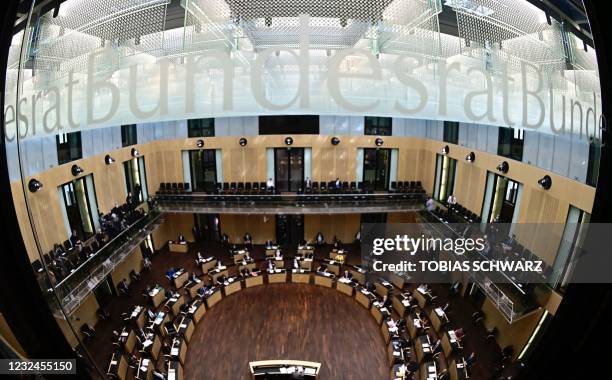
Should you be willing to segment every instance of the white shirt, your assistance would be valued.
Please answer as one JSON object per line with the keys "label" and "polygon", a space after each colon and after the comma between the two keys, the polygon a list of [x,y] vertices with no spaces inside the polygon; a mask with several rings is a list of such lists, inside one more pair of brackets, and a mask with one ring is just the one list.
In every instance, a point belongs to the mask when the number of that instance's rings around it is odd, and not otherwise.
{"label": "white shirt", "polygon": [[267,182],[267,187],[269,188],[274,187],[274,181],[270,179]]}
{"label": "white shirt", "polygon": [[426,209],[429,211],[433,211],[434,207],[434,202],[431,198],[427,200],[426,205]]}
{"label": "white shirt", "polygon": [[447,200],[447,203],[451,205],[455,205],[457,203],[456,198],[454,195],[450,195]]}

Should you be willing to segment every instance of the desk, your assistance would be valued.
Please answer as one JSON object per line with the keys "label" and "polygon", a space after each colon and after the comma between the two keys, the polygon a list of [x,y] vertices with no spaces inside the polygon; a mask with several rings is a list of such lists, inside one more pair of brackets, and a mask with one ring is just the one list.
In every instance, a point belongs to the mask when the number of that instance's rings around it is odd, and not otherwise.
{"label": "desk", "polygon": [[375,283],[375,293],[381,297],[385,296],[389,296],[390,293],[393,289],[393,285],[388,282],[383,280],[383,281]]}
{"label": "desk", "polygon": [[435,331],[440,333],[440,331],[444,325],[446,325],[449,321],[447,316],[445,312],[439,307],[436,308],[431,310],[429,314],[429,318]]}
{"label": "desk", "polygon": [[213,288],[207,290],[204,295],[203,298],[205,300],[207,308],[209,309],[222,299],[222,294],[221,289],[217,287],[213,287]]}
{"label": "desk", "polygon": [[302,269],[294,269],[292,270],[291,281],[293,283],[302,283],[309,284],[310,282],[310,271]]}
{"label": "desk", "polygon": [[400,317],[404,317],[406,313],[406,310],[410,309],[409,308],[409,302],[401,297],[401,295],[396,295],[391,298],[394,310],[398,313]]}
{"label": "desk", "polygon": [[425,307],[432,297],[430,293],[425,291],[422,287],[419,287],[413,291],[413,297],[417,299],[418,303],[418,304],[421,308],[425,308]]}
{"label": "desk", "polygon": [[264,279],[262,275],[257,275],[255,276],[251,275],[245,279],[245,287],[248,288],[263,285],[264,281]]}
{"label": "desk", "polygon": [[330,251],[329,255],[329,259],[333,260],[342,264],[346,263],[345,262],[346,256],[348,252],[343,249],[339,249],[341,250],[334,250]]}
{"label": "desk", "polygon": [[438,379],[438,369],[435,360],[431,360],[426,362],[422,363],[419,369],[419,379],[422,380],[433,380]]}
{"label": "desk", "polygon": [[349,270],[351,274],[352,273],[353,277],[359,284],[364,285],[365,283],[365,279],[367,271],[359,266],[351,266]]}
{"label": "desk", "polygon": [[459,358],[461,359],[457,361],[454,359],[451,360],[448,368],[450,376],[450,380],[465,380],[469,379],[469,375],[463,358]]}
{"label": "desk", "polygon": [[399,330],[397,326],[396,322],[390,319],[390,320],[384,322],[381,326],[381,331],[386,344],[390,342],[392,338],[395,339],[399,339]]}
{"label": "desk", "polygon": [[266,246],[265,253],[266,258],[275,256],[276,252],[279,248],[277,245],[273,245],[275,246],[267,247]]}
{"label": "desk", "polygon": [[193,321],[190,317],[186,316],[183,316],[180,320],[177,330],[179,335],[180,336],[184,337],[185,341],[188,343],[190,340],[194,331],[194,325],[195,325]]}
{"label": "desk", "polygon": [[170,355],[173,360],[178,360],[183,366],[185,359],[186,355],[187,345],[183,337],[175,337],[172,342]]}
{"label": "desk", "polygon": [[152,380],[153,376],[154,364],[150,359],[146,358],[140,358],[134,376],[135,379],[140,380]]}
{"label": "desk", "polygon": [[312,257],[314,254],[315,248],[314,246],[306,245],[304,246],[298,246],[297,250],[297,254],[301,256],[308,257]]}
{"label": "desk", "polygon": [[315,285],[331,288],[333,287],[333,279],[335,276],[334,274],[327,272],[317,272],[314,277],[314,281]]}
{"label": "desk", "polygon": [[190,280],[185,286],[185,287],[188,291],[190,296],[193,300],[197,295],[198,290],[204,286],[204,281],[198,279],[196,282]]}
{"label": "desk", "polygon": [[155,360],[157,360],[162,345],[160,337],[152,333],[147,334],[147,339],[143,343],[139,345],[139,349],[149,355]]}
{"label": "desk", "polygon": [[336,289],[340,292],[347,295],[352,297],[356,285],[353,281],[344,279],[345,278],[340,278],[336,283]]}
{"label": "desk", "polygon": [[169,251],[173,253],[187,253],[189,249],[187,242],[180,243],[176,243],[172,241],[168,242]]}
{"label": "desk", "polygon": [[163,337],[166,333],[165,329],[163,328],[164,324],[170,320],[169,314],[164,311],[160,311],[156,313],[156,317],[155,318],[149,326],[150,329],[155,332],[159,334]]}
{"label": "desk", "polygon": [[396,287],[401,290],[403,290],[405,283],[405,282],[404,278],[393,272],[390,272],[388,276],[390,282]]}
{"label": "desk", "polygon": [[334,273],[335,275],[339,275],[340,271],[341,263],[337,261],[327,259],[324,259],[322,264],[326,265],[328,271]]}
{"label": "desk", "polygon": [[376,300],[376,296],[375,295],[364,288],[358,288],[356,292],[355,297],[356,301],[360,304],[365,308],[369,310],[371,307],[372,303]]}
{"label": "desk", "polygon": [[177,289],[181,288],[184,284],[189,278],[189,274],[185,269],[181,269],[174,273],[173,277],[173,281],[174,285]]}
{"label": "desk", "polygon": [[272,272],[268,271],[268,283],[283,283],[287,282],[287,274],[286,270],[282,269],[276,269]]}
{"label": "desk", "polygon": [[307,271],[312,271],[312,267],[313,259],[311,258],[304,257],[300,257],[296,256],[295,259],[298,261],[300,269],[309,270]]}
{"label": "desk", "polygon": [[133,350],[135,346],[136,342],[136,336],[133,330],[126,327],[124,327],[121,332],[118,341],[118,343],[124,347],[126,353],[131,353]]}
{"label": "desk", "polygon": [[418,362],[423,362],[424,359],[429,359],[432,354],[431,343],[427,334],[416,337],[418,338],[414,339],[415,352],[417,357]]}
{"label": "desk", "polygon": [[183,380],[183,369],[181,363],[178,361],[173,361],[175,360],[171,361],[167,361],[167,380]]}
{"label": "desk", "polygon": [[223,289],[226,297],[241,290],[242,288],[241,283],[237,277],[231,277],[226,280],[223,285],[224,285]]}
{"label": "desk", "polygon": [[189,309],[186,314],[189,317],[196,323],[198,323],[206,312],[206,308],[204,303],[202,300],[196,299],[191,302]]}
{"label": "desk", "polygon": [[216,266],[218,260],[215,257],[211,256],[200,262],[200,266],[203,273],[207,273]]}
{"label": "desk", "polygon": [[240,272],[242,272],[242,270],[247,269],[250,271],[252,271],[257,268],[257,266],[254,260],[252,259],[248,260],[244,260],[239,263],[238,270]]}
{"label": "desk", "polygon": [[441,338],[441,343],[444,354],[448,357],[461,347],[456,337],[455,332],[451,330],[452,331],[443,331]]}
{"label": "desk", "polygon": [[320,363],[294,360],[266,360],[264,361],[249,362],[250,371],[253,379],[267,379],[269,375],[275,375],[290,374],[294,373],[296,367],[302,367],[304,370],[303,379],[317,379],[321,365]]}
{"label": "desk", "polygon": [[153,307],[155,309],[164,301],[165,297],[165,295],[164,288],[159,285],[156,285],[148,294]]}
{"label": "desk", "polygon": [[122,353],[118,352],[114,352],[112,355],[111,360],[107,369],[107,374],[111,377],[115,377],[121,380],[125,380],[127,376],[127,371],[128,367],[127,362],[125,358]]}
{"label": "desk", "polygon": [[387,347],[387,356],[390,367],[396,363],[400,363],[405,361],[402,348],[400,339],[396,338],[392,338]]}
{"label": "desk", "polygon": [[407,329],[411,338],[414,339],[419,335],[420,335],[423,330],[422,329],[422,323],[415,312],[413,311],[407,316],[406,321]]}
{"label": "desk", "polygon": [[234,264],[236,264],[240,263],[244,259],[246,252],[245,250],[241,250],[237,251],[234,251],[233,254],[233,260]]}
{"label": "desk", "polygon": [[137,305],[133,307],[129,318],[129,322],[133,323],[136,327],[140,328],[144,328],[145,322],[146,308],[142,306],[138,305]]}
{"label": "desk", "polygon": [[174,293],[171,298],[170,298],[166,301],[164,305],[167,310],[172,312],[175,316],[179,313],[181,305],[183,305],[185,301],[184,302],[184,297],[182,294],[178,293]]}
{"label": "desk", "polygon": [[213,283],[217,282],[218,277],[222,276],[227,277],[228,275],[228,271],[226,266],[222,266],[220,267],[216,267],[208,272],[208,274],[212,279]]}
{"label": "desk", "polygon": [[391,315],[390,311],[386,308],[385,307],[381,307],[382,305],[383,304],[378,301],[372,302],[372,306],[370,310],[371,314],[375,319],[379,325],[383,322],[381,321],[388,319]]}

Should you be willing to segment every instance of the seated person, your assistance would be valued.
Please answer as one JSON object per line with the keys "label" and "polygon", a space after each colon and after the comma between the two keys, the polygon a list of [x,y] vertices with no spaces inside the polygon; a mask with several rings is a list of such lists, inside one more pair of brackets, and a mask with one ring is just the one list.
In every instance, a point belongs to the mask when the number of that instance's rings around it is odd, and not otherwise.
{"label": "seated person", "polygon": [[118,290],[124,295],[129,295],[129,287],[125,278],[121,280],[117,286]]}
{"label": "seated person", "polygon": [[315,238],[315,243],[317,246],[321,246],[325,244],[325,241],[322,233],[320,232],[318,232]]}
{"label": "seated person", "polygon": [[143,267],[146,271],[150,271],[152,267],[152,263],[150,259],[148,257],[144,257],[143,262]]}
{"label": "seated person", "polygon": [[298,260],[295,258],[294,258],[292,266],[293,269],[300,269],[300,266]]}
{"label": "seated person", "polygon": [[392,304],[392,302],[390,298],[386,295],[384,295],[381,303],[383,308],[389,308]]}
{"label": "seated person", "polygon": [[352,273],[351,273],[347,270],[345,270],[342,276],[342,278],[349,280],[352,280],[353,277]]}
{"label": "seated person", "polygon": [[252,259],[251,258],[249,251],[247,251],[249,250],[245,251],[245,254],[243,260],[247,261]]}
{"label": "seated person", "polygon": [[176,268],[172,267],[166,272],[166,275],[170,280],[173,279],[173,278],[176,273]]}
{"label": "seated person", "polygon": [[221,260],[217,260],[216,267],[217,269],[221,269],[223,266],[223,264]]}
{"label": "seated person", "polygon": [[56,243],[54,244],[53,253],[56,259],[62,256],[66,253],[63,247],[60,245]]}
{"label": "seated person", "polygon": [[455,335],[458,341],[461,342],[465,336],[465,334],[463,328],[458,328],[460,329],[455,330]]}
{"label": "seated person", "polygon": [[273,190],[275,186],[274,181],[272,178],[269,178],[266,183],[266,188],[269,190]]}
{"label": "seated person", "polygon": [[249,277],[251,272],[250,271],[248,268],[243,268],[240,273],[242,277]]}
{"label": "seated person", "polygon": [[185,237],[181,234],[180,234],[177,239],[177,242],[180,243],[184,243],[186,242]]}
{"label": "seated person", "polygon": [[271,249],[273,246],[273,242],[270,240],[266,240],[265,244],[265,248],[267,249]]}
{"label": "seated person", "polygon": [[77,244],[81,243],[81,241],[77,234],[77,230],[73,230],[69,240],[73,248],[76,247]]}
{"label": "seated person", "polygon": [[267,270],[269,271],[273,271],[275,269],[276,265],[273,261],[274,260],[268,260],[267,263]]}
{"label": "seated person", "polygon": [[223,233],[221,238],[221,242],[224,247],[228,247],[230,242],[228,241],[230,240],[228,235],[225,233]]}
{"label": "seated person", "polygon": [[244,236],[243,240],[246,249],[251,250],[253,241],[252,236],[247,232]]}
{"label": "seated person", "polygon": [[135,271],[136,270],[131,270],[129,274],[132,281],[138,281],[140,278],[140,274]]}
{"label": "seated person", "polygon": [[197,253],[197,257],[196,261],[199,263],[204,261],[204,259],[201,253],[201,252],[198,251]]}
{"label": "seated person", "polygon": [[277,249],[275,253],[275,258],[280,259],[284,256],[282,256],[282,251],[281,253],[280,249]]}
{"label": "seated person", "polygon": [[190,277],[190,281],[193,283],[199,283],[201,281],[197,276],[194,271],[194,273],[192,273]]}
{"label": "seated person", "polygon": [[341,182],[339,178],[337,177],[335,181],[334,182],[334,188],[336,189],[340,189],[341,187]]}

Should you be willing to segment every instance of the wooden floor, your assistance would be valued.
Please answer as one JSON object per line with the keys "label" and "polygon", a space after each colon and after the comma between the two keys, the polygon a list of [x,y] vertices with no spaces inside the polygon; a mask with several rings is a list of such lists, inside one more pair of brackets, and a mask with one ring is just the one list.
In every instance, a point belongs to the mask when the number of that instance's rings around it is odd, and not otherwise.
{"label": "wooden floor", "polygon": [[270,284],[243,290],[225,299],[210,310],[197,326],[187,352],[185,374],[187,379],[234,380],[249,379],[248,362],[257,360],[282,359],[306,360],[322,363],[320,380],[361,379],[368,380],[389,378],[389,372],[386,357],[386,348],[379,328],[371,315],[353,299],[334,290],[306,284]]}

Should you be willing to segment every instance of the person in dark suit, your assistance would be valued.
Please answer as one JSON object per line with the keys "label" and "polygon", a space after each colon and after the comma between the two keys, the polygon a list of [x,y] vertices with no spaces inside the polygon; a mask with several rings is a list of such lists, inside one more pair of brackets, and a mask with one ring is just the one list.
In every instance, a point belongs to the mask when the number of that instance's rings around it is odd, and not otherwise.
{"label": "person in dark suit", "polygon": [[251,235],[247,232],[244,236],[243,240],[244,240],[245,249],[252,250],[253,246],[252,247],[253,240]]}
{"label": "person in dark suit", "polygon": [[392,304],[392,302],[390,298],[386,295],[384,295],[382,301],[382,307],[387,308],[391,306]]}
{"label": "person in dark suit", "polygon": [[73,250],[77,245],[81,243],[81,241],[77,234],[77,230],[73,230],[69,240],[72,245]]}
{"label": "person in dark suit", "polygon": [[434,354],[440,352],[441,352],[442,348],[440,339],[437,339],[433,346],[432,347],[432,351]]}
{"label": "person in dark suit", "polygon": [[347,270],[345,270],[342,276],[344,278],[348,280],[352,280],[353,276],[352,273],[351,273]]}
{"label": "person in dark suit", "polygon": [[178,237],[177,241],[180,243],[184,243],[186,241],[184,236],[181,233]]}
{"label": "person in dark suit", "polygon": [[118,290],[123,294],[127,296],[129,295],[129,287],[127,283],[125,278],[121,280],[117,286]]}
{"label": "person in dark suit", "polygon": [[334,188],[336,189],[340,189],[341,187],[341,182],[339,178],[337,177],[334,183]]}

